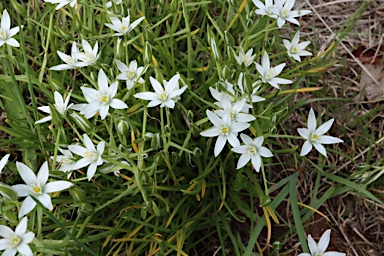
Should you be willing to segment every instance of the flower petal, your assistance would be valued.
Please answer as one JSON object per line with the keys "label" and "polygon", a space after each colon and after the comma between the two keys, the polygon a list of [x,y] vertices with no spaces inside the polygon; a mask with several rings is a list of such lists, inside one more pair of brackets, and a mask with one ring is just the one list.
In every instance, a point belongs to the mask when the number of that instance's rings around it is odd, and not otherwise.
{"label": "flower petal", "polygon": [[46,162],[44,162],[42,166],[41,166],[37,176],[37,179],[42,187],[44,186],[48,179],[49,173],[48,167],[48,163]]}
{"label": "flower petal", "polygon": [[29,167],[24,164],[20,162],[16,162],[16,166],[18,170],[21,177],[27,185],[29,185],[37,183],[37,179],[35,174],[34,173]]}
{"label": "flower petal", "polygon": [[70,182],[66,181],[54,181],[49,183],[44,186],[44,193],[49,193],[61,191],[69,188],[74,185]]}
{"label": "flower petal", "polygon": [[246,153],[241,155],[237,164],[236,170],[237,169],[239,169],[245,166],[249,161],[250,159],[251,161],[251,157]]}
{"label": "flower petal", "polygon": [[27,228],[28,218],[26,217],[24,217],[17,226],[15,230],[15,235],[19,237],[23,235],[24,234],[25,234]]}
{"label": "flower petal", "polygon": [[300,156],[304,156],[308,154],[312,149],[312,147],[313,147],[311,143],[308,140],[303,144],[302,149],[300,155]]}
{"label": "flower petal", "polygon": [[325,231],[321,237],[317,246],[317,253],[319,253],[321,254],[325,252],[328,246],[330,241],[330,237],[331,229],[329,229]]}
{"label": "flower petal", "polygon": [[23,202],[18,214],[19,219],[20,218],[25,215],[32,211],[35,208],[36,204],[36,203],[29,195]]}
{"label": "flower petal", "polygon": [[316,117],[314,112],[312,108],[310,109],[312,110],[310,110],[307,122],[309,132],[311,132],[315,131],[317,126]]}
{"label": "flower petal", "polygon": [[215,145],[214,152],[215,157],[217,157],[223,149],[226,143],[227,139],[227,137],[225,136],[220,135],[217,140]]}

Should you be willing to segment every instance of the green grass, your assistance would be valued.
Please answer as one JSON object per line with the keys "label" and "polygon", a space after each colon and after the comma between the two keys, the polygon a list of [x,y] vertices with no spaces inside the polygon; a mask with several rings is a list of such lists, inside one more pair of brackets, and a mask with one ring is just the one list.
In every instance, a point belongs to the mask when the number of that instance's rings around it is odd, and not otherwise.
{"label": "green grass", "polygon": [[[104,24],[110,23],[105,5],[107,1],[81,0],[75,8],[67,6],[55,12],[54,5],[35,0],[22,4],[13,1],[0,5],[0,10],[8,9],[13,25],[23,26],[15,37],[20,43],[19,49],[5,45],[0,48],[0,108],[6,114],[5,125],[1,126],[0,150],[12,155],[1,176],[2,182],[11,185],[23,183],[14,163],[23,162],[36,172],[44,161],[50,161],[50,178],[54,180],[67,179],[65,174],[57,169],[59,164],[55,157],[60,154],[57,148],[83,141],[82,133],[87,133],[94,143],[107,142],[103,157],[110,162],[103,165],[123,167],[119,176],[98,172],[89,183],[86,177],[86,167],[73,173],[70,179],[75,185],[67,191],[51,195],[55,210],[49,212],[40,204],[29,215],[28,229],[37,235],[30,248],[39,255],[179,255],[295,255],[289,248],[293,241],[299,241],[294,250],[308,252],[306,231],[317,211],[327,214],[322,208],[327,201],[337,196],[351,194],[383,205],[382,198],[372,188],[380,189],[383,179],[383,161],[376,152],[382,143],[375,119],[382,109],[382,105],[361,116],[355,116],[358,106],[342,120],[337,119],[329,134],[343,139],[345,144],[327,145],[328,159],[314,150],[306,157],[300,157],[302,141],[295,128],[305,127],[310,106],[317,106],[316,117],[323,122],[341,114],[337,109],[347,100],[332,97],[327,88],[311,92],[310,87],[318,87],[318,70],[324,70],[335,63],[332,54],[336,47],[318,56],[315,44],[308,48],[315,55],[299,63],[288,58],[281,39],[294,36],[287,30],[278,30],[275,20],[255,15],[252,1],[235,1],[233,6],[223,0],[201,1],[172,0],[123,1],[123,8],[113,5],[112,10],[124,17],[130,13],[131,21],[145,15],[145,20],[128,35],[117,38]],[[230,48],[237,53],[239,44],[246,49],[253,49],[259,64],[263,50],[268,51],[273,65],[287,62],[281,77],[294,80],[292,85],[281,86],[281,93],[266,84],[261,85],[258,95],[265,97],[265,101],[254,104],[251,113],[257,118],[246,133],[252,137],[265,136],[264,146],[272,150],[274,157],[265,159],[260,173],[256,173],[250,166],[236,170],[238,157],[227,145],[217,159],[212,155],[216,138],[201,137],[200,132],[212,126],[206,115],[206,110],[218,109],[208,87],[222,87],[219,82],[226,80],[236,84],[239,71],[247,73],[249,86],[259,78],[255,66],[246,67],[237,65]],[[103,120],[98,117],[90,118],[87,129],[80,127],[70,115],[54,117],[52,123],[33,124],[45,116],[37,107],[54,104],[53,91],[65,94],[72,90],[71,103],[85,103],[80,87],[86,85],[97,89],[97,74],[101,67],[113,83],[120,72],[114,62],[115,58],[127,64],[134,59],[148,70],[143,75],[145,83],[128,90],[121,81],[116,98],[123,99],[130,108],[123,110],[110,110],[110,116]],[[133,97],[135,93],[153,90],[148,77],[167,81],[178,72],[181,76],[180,86],[187,85],[187,89],[174,109],[147,107],[147,102]],[[94,66],[63,71],[53,71],[48,68],[62,63],[56,52],[70,53],[72,41],[80,42],[84,38],[93,46],[97,40],[101,57]],[[21,202],[1,199],[0,224],[15,227]],[[359,17],[360,10],[336,33],[341,37],[347,34]],[[128,123],[129,129],[125,134],[118,133],[117,125],[122,119]],[[270,249],[269,244],[280,241],[280,249]],[[214,58],[212,40],[216,43],[219,56]],[[155,134],[153,138],[145,137],[148,132]],[[120,164],[124,159],[131,167]],[[358,157],[365,148],[364,158]],[[288,91],[305,88],[302,92]],[[118,49],[118,38],[123,40]],[[299,120],[291,120],[295,115]]]}

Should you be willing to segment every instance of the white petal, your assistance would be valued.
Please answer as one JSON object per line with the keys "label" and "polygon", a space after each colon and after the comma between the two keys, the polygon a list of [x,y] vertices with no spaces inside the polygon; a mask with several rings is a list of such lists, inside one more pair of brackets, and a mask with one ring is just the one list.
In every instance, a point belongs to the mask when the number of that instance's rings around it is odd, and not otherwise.
{"label": "white petal", "polygon": [[27,214],[35,208],[36,204],[36,203],[29,195],[23,202],[18,214],[19,219],[20,218],[25,215]]}
{"label": "white petal", "polygon": [[215,157],[217,157],[223,149],[226,143],[227,139],[225,136],[220,135],[217,140],[215,145],[214,152]]}
{"label": "white petal", "polygon": [[215,127],[219,127],[223,126],[223,120],[217,115],[213,112],[209,110],[206,110],[206,115],[207,115],[209,119]]}
{"label": "white petal", "polygon": [[102,69],[100,69],[98,75],[98,80],[99,92],[100,92],[104,95],[108,94],[108,80],[106,75]]}
{"label": "white petal", "polygon": [[87,134],[83,134],[84,144],[88,150],[92,151],[96,151],[95,147],[92,141],[88,136]]}
{"label": "white petal", "polygon": [[23,242],[18,245],[17,248],[18,251],[21,255],[26,256],[33,256],[33,253],[29,246],[23,241]]}
{"label": "white petal", "polygon": [[322,135],[324,136],[320,136],[320,138],[316,141],[322,144],[331,144],[340,143],[344,142],[344,141],[338,138],[330,136]]}
{"label": "white petal", "polygon": [[258,150],[259,155],[263,157],[272,157],[273,155],[272,153],[268,148],[264,147],[260,147]]}
{"label": "white petal", "polygon": [[303,145],[302,148],[300,155],[303,156],[307,155],[312,149],[312,147],[313,147],[311,143],[307,140]]}
{"label": "white petal", "polygon": [[66,181],[54,181],[49,183],[44,186],[44,193],[49,193],[61,191],[67,189],[74,185],[70,182]]}
{"label": "white petal", "polygon": [[151,77],[150,76],[150,81],[152,86],[156,93],[161,94],[165,91],[164,90],[160,83],[155,78]]}
{"label": "white petal", "polygon": [[219,135],[220,133],[220,128],[216,127],[213,127],[209,129],[200,133],[201,136],[208,137],[215,137]]}
{"label": "white petal", "polygon": [[22,239],[23,243],[27,244],[31,242],[32,242],[32,241],[35,236],[36,235],[32,232],[29,232],[25,233],[22,237]]}
{"label": "white petal", "polygon": [[101,105],[100,109],[99,110],[100,115],[101,119],[101,120],[105,119],[106,115],[107,116],[109,109],[109,105]]}
{"label": "white petal", "polygon": [[249,161],[250,159],[251,161],[251,157],[246,153],[247,154],[242,154],[240,157],[238,162],[237,165],[236,169],[239,169],[245,166]]}
{"label": "white petal", "polygon": [[262,163],[260,155],[256,154],[255,154],[251,157],[251,161],[254,168],[256,172],[259,172],[260,171],[261,163]]}
{"label": "white petal", "polygon": [[129,71],[128,67],[123,63],[121,61],[117,60],[115,60],[115,62],[119,70],[124,73],[125,72]]}
{"label": "white petal", "polygon": [[323,156],[327,157],[327,155],[326,150],[322,144],[318,143],[313,143],[313,145],[316,149],[316,150],[322,154]]}
{"label": "white petal", "polygon": [[264,141],[264,137],[262,136],[260,136],[256,138],[255,139],[253,142],[253,144],[257,147],[255,148],[260,148],[262,145]]}
{"label": "white petal", "polygon": [[37,183],[37,179],[35,174],[34,173],[29,167],[24,164],[20,162],[16,162],[16,166],[18,170],[21,177],[27,185],[29,185]]}
{"label": "white petal", "polygon": [[157,94],[153,92],[142,92],[135,94],[134,97],[145,100],[156,100],[157,98]]}
{"label": "white petal", "polygon": [[10,155],[11,154],[7,154],[1,159],[0,164],[0,174],[2,170],[7,163],[8,159]]}
{"label": "white petal", "polygon": [[232,147],[236,147],[240,146],[240,142],[237,137],[237,133],[235,134],[231,132],[228,137],[228,139],[227,137],[228,141]]}
{"label": "white petal", "polygon": [[309,129],[305,128],[298,128],[297,130],[301,137],[305,138],[303,139],[308,139],[309,137],[309,133],[310,135]]}
{"label": "white petal", "polygon": [[173,76],[165,86],[165,91],[168,95],[169,94],[175,90],[175,88],[179,88],[178,83],[180,76],[181,75],[177,74]]}
{"label": "white petal", "polygon": [[321,237],[317,246],[318,252],[318,253],[322,253],[321,254],[325,252],[328,246],[330,241],[330,237],[331,229],[329,229],[325,231]]}
{"label": "white petal", "polygon": [[316,134],[318,135],[322,135],[329,131],[329,130],[331,127],[334,121],[333,117],[332,119],[326,122],[320,126],[316,129]]}
{"label": "white petal", "polygon": [[29,188],[31,188],[27,185],[23,184],[19,184],[17,185],[13,185],[12,188],[15,189],[19,197],[23,197],[28,196],[30,191]]}
{"label": "white petal", "polygon": [[117,109],[123,109],[128,108],[127,104],[126,104],[122,101],[118,99],[112,99],[111,103],[110,104],[111,107]]}
{"label": "white petal", "polygon": [[15,248],[9,248],[5,250],[2,254],[2,256],[15,256],[17,252],[17,249]]}
{"label": "white petal", "polygon": [[94,175],[96,171],[97,167],[96,163],[93,163],[88,167],[87,174],[88,181],[90,181]]}
{"label": "white petal", "polygon": [[249,148],[249,146],[245,145],[240,145],[242,146],[233,147],[231,150],[237,153],[244,154],[248,152]]}
{"label": "white petal", "polygon": [[6,9],[4,9],[1,19],[1,27],[5,29],[4,30],[8,31],[10,28],[11,24],[10,17]]}
{"label": "white petal", "polygon": [[81,146],[77,145],[69,145],[68,148],[71,152],[77,155],[82,156],[84,157],[86,152],[87,152],[89,151],[85,148]]}
{"label": "white petal", "polygon": [[311,132],[315,131],[317,126],[316,117],[312,108],[311,109],[309,113],[307,124],[308,124],[308,128],[309,132]]}
{"label": "white petal", "polygon": [[54,209],[53,208],[53,207],[50,196],[47,194],[42,194],[36,197],[41,203],[46,208],[50,210]]}
{"label": "white petal", "polygon": [[15,235],[19,237],[26,233],[27,226],[28,220],[28,218],[26,217],[24,217],[17,226],[15,230]]}
{"label": "white petal", "polygon": [[48,180],[49,172],[48,167],[48,163],[46,162],[44,162],[40,168],[39,173],[38,171],[37,180],[41,183],[39,184],[43,187],[47,181]]}

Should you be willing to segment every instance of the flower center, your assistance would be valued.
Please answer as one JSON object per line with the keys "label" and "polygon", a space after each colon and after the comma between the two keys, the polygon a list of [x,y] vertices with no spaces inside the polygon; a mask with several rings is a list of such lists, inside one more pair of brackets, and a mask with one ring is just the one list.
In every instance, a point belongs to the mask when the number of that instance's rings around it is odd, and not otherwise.
{"label": "flower center", "polygon": [[128,78],[132,80],[133,79],[136,77],[136,73],[133,71],[128,71]]}
{"label": "flower center", "polygon": [[42,194],[42,190],[40,185],[38,184],[33,184],[32,187],[32,189],[35,194]]}
{"label": "flower center", "polygon": [[15,236],[10,236],[10,240],[9,238],[10,244],[10,248],[15,248],[21,241],[21,239],[19,237]]}
{"label": "flower center", "polygon": [[253,155],[257,153],[257,149],[255,147],[251,146],[248,148],[248,155],[252,156]]}
{"label": "flower center", "polygon": [[312,136],[312,141],[317,141],[319,138],[320,137],[316,134],[312,134],[311,138]]}
{"label": "flower center", "polygon": [[276,77],[277,73],[275,67],[274,67],[270,69],[265,76],[267,81],[268,80],[269,80],[275,77]]}
{"label": "flower center", "polygon": [[289,11],[284,9],[280,14],[280,16],[283,20],[284,19],[289,15]]}
{"label": "flower center", "polygon": [[166,100],[167,99],[167,95],[164,93],[163,92],[160,96],[161,101],[162,100]]}
{"label": "flower center", "polygon": [[108,96],[105,96],[105,95],[101,97],[101,101],[104,103],[107,103],[108,101]]}
{"label": "flower center", "polygon": [[93,152],[86,151],[84,154],[84,158],[88,158],[88,159],[92,160],[96,159],[97,155]]}
{"label": "flower center", "polygon": [[220,130],[222,131],[222,135],[228,135],[229,129],[226,127],[224,127]]}
{"label": "flower center", "polygon": [[291,52],[296,53],[298,52],[298,50],[296,46],[292,48]]}
{"label": "flower center", "polygon": [[7,34],[4,28],[0,28],[0,38],[1,38],[5,39],[7,36]]}
{"label": "flower center", "polygon": [[121,28],[121,29],[123,32],[126,31],[127,27],[128,26],[123,25]]}
{"label": "flower center", "polygon": [[71,64],[75,64],[75,60],[71,57],[73,56],[67,56],[67,58],[63,60],[64,62],[71,65]]}

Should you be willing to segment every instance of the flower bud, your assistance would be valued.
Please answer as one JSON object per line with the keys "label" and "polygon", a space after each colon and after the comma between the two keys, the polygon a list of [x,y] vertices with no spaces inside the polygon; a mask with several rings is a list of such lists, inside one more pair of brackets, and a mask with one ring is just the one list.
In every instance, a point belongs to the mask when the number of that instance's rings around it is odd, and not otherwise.
{"label": "flower bud", "polygon": [[117,128],[118,131],[121,135],[126,136],[129,130],[129,126],[127,121],[123,120],[119,120]]}
{"label": "flower bud", "polygon": [[154,135],[151,140],[151,148],[155,150],[160,148],[161,144],[161,140],[160,135],[161,134],[158,133],[154,134]]}
{"label": "flower bud", "polygon": [[121,45],[122,40],[121,38],[117,38],[116,44],[114,48],[115,54],[114,52],[115,58],[116,59],[122,59],[123,57],[123,52],[124,52],[122,48],[122,43]]}
{"label": "flower bud", "polygon": [[1,182],[0,183],[0,194],[3,198],[8,199],[12,201],[16,201],[18,197],[18,195],[15,189],[10,186],[5,184]]}
{"label": "flower bud", "polygon": [[144,46],[144,64],[148,65],[148,64],[152,63],[152,48],[149,42],[146,42]]}
{"label": "flower bud", "polygon": [[81,187],[74,185],[68,189],[70,194],[72,197],[75,203],[83,203],[87,201],[86,193],[85,192]]}
{"label": "flower bud", "polygon": [[236,45],[235,44],[235,41],[232,35],[227,31],[225,31],[224,34],[225,40],[227,44],[227,45],[232,46]]}

